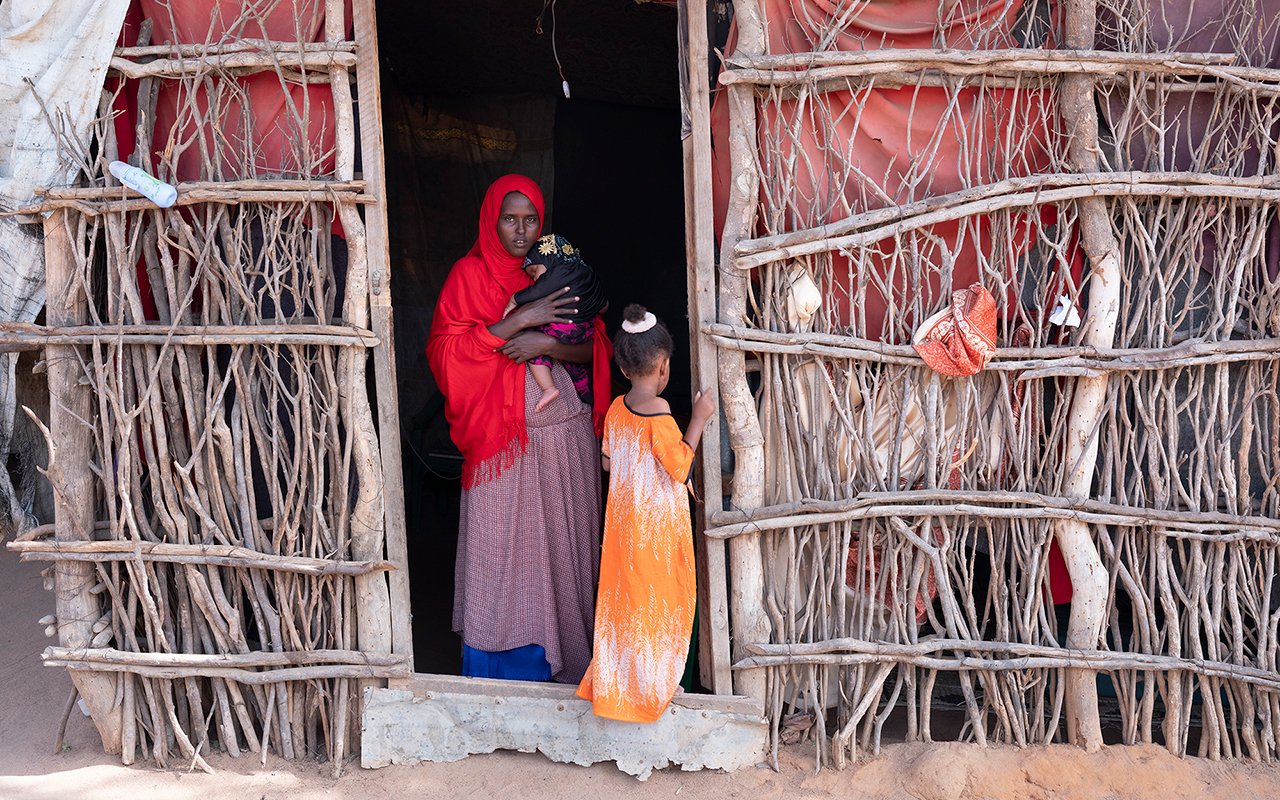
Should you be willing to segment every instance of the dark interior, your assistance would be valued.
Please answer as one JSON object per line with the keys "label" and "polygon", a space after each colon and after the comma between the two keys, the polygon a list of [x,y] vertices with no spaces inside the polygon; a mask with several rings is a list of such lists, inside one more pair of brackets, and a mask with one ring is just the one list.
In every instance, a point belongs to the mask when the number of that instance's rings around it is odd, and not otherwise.
{"label": "dark interior", "polygon": [[[377,4],[381,68],[392,274],[417,672],[458,673],[462,642],[451,630],[460,458],[449,439],[441,397],[430,374],[424,352],[434,304],[449,269],[475,242],[478,207],[488,183],[507,172],[520,172],[538,180],[548,198],[544,232],[558,232],[580,248],[605,285],[611,306],[605,321],[615,331],[626,303],[641,302],[666,322],[676,341],[668,397],[677,416],[687,415],[690,402],[682,165],[677,64],[677,17],[673,7],[619,0],[496,0],[442,1],[384,0]],[[573,97],[565,99],[552,45],[552,9],[556,49]],[[622,376],[615,374],[615,391],[623,390]]]}

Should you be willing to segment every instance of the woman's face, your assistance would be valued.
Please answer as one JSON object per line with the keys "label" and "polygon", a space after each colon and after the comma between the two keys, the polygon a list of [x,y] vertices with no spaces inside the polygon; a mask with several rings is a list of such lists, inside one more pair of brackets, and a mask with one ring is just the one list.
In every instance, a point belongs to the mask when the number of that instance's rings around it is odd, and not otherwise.
{"label": "woman's face", "polygon": [[536,208],[526,196],[518,192],[511,192],[505,197],[500,210],[496,230],[501,243],[506,251],[512,256],[525,257],[535,242],[540,230],[540,220]]}

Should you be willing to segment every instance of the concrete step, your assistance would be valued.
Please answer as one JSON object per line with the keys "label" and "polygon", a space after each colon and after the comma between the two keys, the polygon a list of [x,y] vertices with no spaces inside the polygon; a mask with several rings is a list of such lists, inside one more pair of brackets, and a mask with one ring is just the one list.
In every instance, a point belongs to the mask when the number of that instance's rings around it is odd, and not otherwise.
{"label": "concrete step", "polygon": [[678,694],[660,720],[650,724],[618,722],[594,716],[590,704],[576,697],[574,686],[433,675],[416,675],[411,678],[391,680],[388,688],[368,688],[365,695],[361,751],[362,767],[456,761],[469,755],[504,750],[542,753],[554,761],[584,765],[613,760],[620,770],[644,780],[654,770],[675,765],[684,770],[715,769],[730,771],[763,761],[769,732],[760,703],[745,697]]}

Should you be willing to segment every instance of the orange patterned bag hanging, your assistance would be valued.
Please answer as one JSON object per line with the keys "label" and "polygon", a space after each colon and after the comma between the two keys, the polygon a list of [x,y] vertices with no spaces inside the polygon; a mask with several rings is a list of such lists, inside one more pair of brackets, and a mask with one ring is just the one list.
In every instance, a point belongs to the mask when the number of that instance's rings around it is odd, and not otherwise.
{"label": "orange patterned bag hanging", "polygon": [[990,292],[980,284],[975,283],[966,289],[953,292],[951,305],[927,319],[919,328],[913,338],[913,346],[926,364],[939,373],[951,377],[973,375],[985,368],[995,351],[996,325],[996,302]]}

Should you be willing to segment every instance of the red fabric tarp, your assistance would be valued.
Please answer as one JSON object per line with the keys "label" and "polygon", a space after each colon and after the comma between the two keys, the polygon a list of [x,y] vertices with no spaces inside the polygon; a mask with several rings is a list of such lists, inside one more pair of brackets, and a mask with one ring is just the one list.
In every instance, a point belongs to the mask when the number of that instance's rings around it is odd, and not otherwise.
{"label": "red fabric tarp", "polygon": [[[1007,89],[965,89],[958,92],[932,87],[827,92],[822,101],[831,110],[814,126],[812,101],[790,100],[763,103],[757,122],[761,137],[778,150],[778,158],[761,158],[766,180],[771,164],[793,159],[797,166],[787,205],[769,233],[800,230],[884,206],[904,204],[990,182],[1043,172],[1050,164],[1048,139],[1055,120],[1048,92]],[[938,0],[869,0],[854,7],[829,0],[760,0],[767,54],[946,47],[984,49],[1053,45],[1048,39],[1025,43],[1013,34],[1023,0],[963,0],[940,11]],[[920,256],[934,262],[926,272],[929,286],[909,285],[906,271],[893,270],[888,289],[900,299],[919,292],[941,299],[953,288],[980,282],[980,256],[997,246],[986,219],[978,220],[978,235],[965,235],[960,221],[932,225],[926,233],[938,246]],[[827,299],[838,307],[836,317],[869,338],[906,339],[902,320],[886,326],[886,297],[872,285],[863,306],[866,319],[851,319],[850,297],[838,294]],[[716,231],[723,229],[731,168],[728,157],[728,104],[722,91],[713,108]],[[999,241],[1011,263],[1026,251],[1041,220],[1038,211],[1016,217],[1012,230]],[[1050,562],[1051,591],[1058,603],[1070,598],[1070,581],[1056,547]],[[861,262],[885,277],[894,254],[891,243],[882,243],[879,252]],[[848,257],[833,252],[831,268],[838,286],[854,266]],[[862,179],[840,182],[846,164],[853,164]],[[825,34],[839,17],[851,19],[833,39]],[[950,259],[950,286],[942,286],[941,258]],[[731,30],[726,52],[733,53],[737,38],[736,24]],[[921,163],[929,165],[925,175],[918,171]]]}
{"label": "red fabric tarp", "polygon": [[[1005,178],[1036,174],[1048,165],[1047,139],[1052,116],[1048,93],[1007,89],[964,89],[957,93],[935,87],[828,92],[821,102],[831,110],[820,125],[813,125],[814,101],[786,100],[763,103],[758,125],[763,138],[771,133],[779,157],[762,161],[766,176],[772,164],[797,155],[795,184],[778,230],[798,230],[833,221],[853,213],[902,204]],[[1012,30],[1023,0],[963,0],[941,13],[937,0],[871,0],[855,6],[823,0],[759,0],[766,31],[766,54],[940,47],[988,49],[1029,46],[1016,38]],[[927,231],[937,246],[923,257],[938,261],[944,248],[954,257],[952,286],[961,288],[979,280],[978,254],[995,246],[988,227],[980,222],[979,235],[962,236],[959,221],[934,225]],[[728,106],[722,91],[713,108],[716,230],[723,225],[730,176],[727,156]],[[871,338],[882,338],[886,300],[872,287],[865,304],[866,319],[848,321]],[[1033,234],[1034,219],[1028,215],[1001,244],[1014,258],[1025,250]],[[929,295],[943,301],[951,288],[938,285],[941,270],[933,269]],[[882,275],[894,251],[887,242],[871,263]],[[833,253],[833,271],[837,276],[853,268],[847,258]],[[843,164],[851,163],[864,178],[842,182]],[[896,293],[919,292],[921,287],[906,287],[900,269],[894,281]],[[833,40],[824,34],[843,16],[851,20]],[[848,297],[837,296],[841,319],[848,319]],[[726,52],[734,52],[737,27],[732,27]],[[890,338],[905,339],[904,330]],[[798,138],[782,132],[799,131]]]}
{"label": "red fabric tarp", "polygon": [[[273,70],[235,78],[236,86],[222,94],[217,130],[198,126],[193,110],[206,111],[209,104],[208,90],[202,81],[191,104],[186,81],[160,80],[155,111],[155,132],[151,150],[156,157],[180,150],[176,175],[160,174],[164,179],[184,181],[270,176],[302,177],[327,175],[333,172],[334,117],[332,92],[328,84],[284,83]],[[241,0],[134,0],[121,36],[120,46],[135,45],[142,20],[152,21],[151,44],[215,44],[243,38],[293,42],[319,42],[325,39],[324,0],[297,0],[264,6],[263,11],[247,10]],[[129,81],[116,108],[124,113],[115,121],[121,159],[127,161],[135,147],[134,131],[138,112],[136,81]],[[346,2],[346,36],[350,37],[350,0]],[[202,164],[202,152],[210,160],[214,174]]]}
{"label": "red fabric tarp", "polygon": [[[217,88],[219,110],[216,127],[206,124],[210,81],[200,81],[192,99],[188,80],[158,80],[155,101],[155,121],[149,153],[135,154],[140,81],[116,79],[115,128],[120,160],[138,164],[169,182],[278,177],[328,177],[335,171],[335,116],[330,85],[284,82],[275,71],[266,71],[232,78],[233,85]],[[282,42],[319,42],[325,40],[325,0],[296,0],[250,9],[241,0],[133,0],[118,42],[121,47],[136,45],[143,22],[151,21],[150,45],[219,44],[246,38]],[[144,264],[139,262],[137,273],[144,314],[153,321],[157,314]],[[351,35],[351,0],[345,0],[346,37]],[[341,227],[335,216],[332,230],[341,236]],[[176,164],[172,170],[167,162],[176,153]]]}

